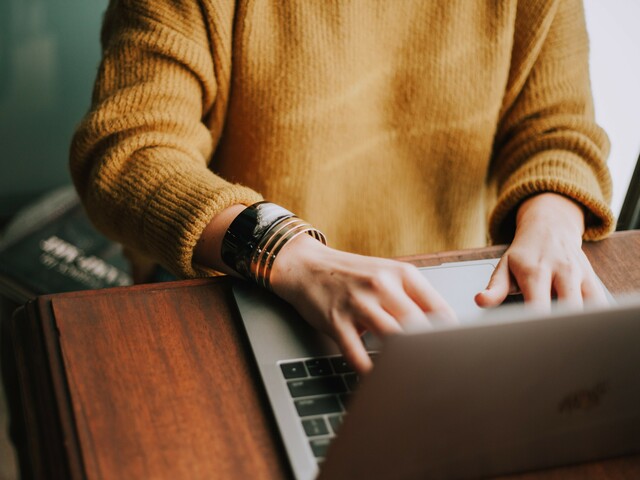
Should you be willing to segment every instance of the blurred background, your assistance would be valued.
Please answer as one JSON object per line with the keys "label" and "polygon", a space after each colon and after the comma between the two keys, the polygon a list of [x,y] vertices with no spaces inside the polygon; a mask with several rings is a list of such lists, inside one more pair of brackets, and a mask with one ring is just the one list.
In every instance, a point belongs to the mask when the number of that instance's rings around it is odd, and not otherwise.
{"label": "blurred background", "polygon": [[584,0],[587,26],[591,41],[590,66],[597,121],[608,132],[611,142],[611,153],[609,159],[609,164],[614,182],[614,191],[612,206],[615,214],[619,214],[636,163],[640,152],[640,56],[637,50],[640,45],[640,3],[636,0],[613,0],[605,2],[598,0]]}
{"label": "blurred background", "polygon": [[[99,30],[102,15],[108,0],[0,0],[0,225],[20,207],[48,189],[70,183],[67,167],[68,146],[75,126],[88,107],[99,56]],[[613,211],[619,212],[640,148],[640,57],[634,49],[640,44],[640,3],[636,0],[585,0],[588,27],[591,38],[592,78],[598,120],[609,134],[612,142],[610,165],[614,178]]]}
{"label": "blurred background", "polygon": [[67,167],[68,148],[74,127],[87,109],[99,59],[99,32],[102,16],[108,0],[0,0],[0,221],[6,221],[18,208],[42,193],[52,188],[70,183]]}
{"label": "blurred background", "polygon": [[[52,188],[70,184],[67,166],[67,152],[74,127],[88,107],[99,58],[99,32],[102,16],[108,0],[0,0],[0,227],[5,224],[20,207]],[[7,434],[8,419],[5,393],[0,386],[0,480],[15,480],[19,479],[14,452]],[[17,305],[5,297],[0,297],[0,322],[9,317]]]}

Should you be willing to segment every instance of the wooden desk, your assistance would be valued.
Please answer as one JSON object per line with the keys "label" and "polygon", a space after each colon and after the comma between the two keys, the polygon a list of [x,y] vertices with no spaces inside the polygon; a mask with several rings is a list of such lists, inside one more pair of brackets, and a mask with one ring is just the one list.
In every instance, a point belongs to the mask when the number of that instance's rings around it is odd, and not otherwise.
{"label": "wooden desk", "polygon": [[[12,338],[16,353],[32,465],[37,478],[112,479],[283,478],[291,475],[260,385],[233,307],[228,279],[220,278],[45,296],[27,305],[12,321]],[[619,233],[601,243],[584,246],[599,275],[614,294],[640,290],[640,231]],[[640,478],[640,455],[516,476],[508,478],[533,479],[625,479]],[[485,249],[408,258],[421,267],[447,261],[496,257],[503,251],[499,246]]]}

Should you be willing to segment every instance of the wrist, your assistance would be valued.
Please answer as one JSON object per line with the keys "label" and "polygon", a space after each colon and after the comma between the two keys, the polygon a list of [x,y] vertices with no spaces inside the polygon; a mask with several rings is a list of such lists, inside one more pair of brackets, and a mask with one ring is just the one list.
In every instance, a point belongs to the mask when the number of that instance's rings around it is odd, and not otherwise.
{"label": "wrist", "polygon": [[222,238],[221,243],[220,258],[227,268],[244,278],[253,281],[263,288],[270,289],[271,275],[275,261],[288,244],[301,236],[309,236],[319,242],[326,243],[324,235],[312,226],[299,218],[289,211],[273,203],[263,201],[254,204],[244,209],[232,220]]}
{"label": "wrist", "polygon": [[290,291],[292,286],[299,284],[302,276],[309,272],[313,272],[316,270],[314,266],[317,262],[321,262],[325,254],[332,249],[308,235],[300,235],[289,242],[281,251],[273,265],[271,273],[271,286],[274,292],[284,298],[287,291]]}
{"label": "wrist", "polygon": [[516,227],[521,228],[531,224],[537,224],[541,223],[550,224],[556,227],[571,231],[581,238],[585,230],[585,217],[583,207],[573,200],[565,196],[550,192],[535,195],[524,201],[520,206],[517,212],[516,219]]}
{"label": "wrist", "polygon": [[229,226],[233,221],[247,206],[238,204],[229,207],[217,214],[204,229],[194,249],[193,258],[194,263],[226,273],[235,273],[221,260],[221,253],[222,241]]}

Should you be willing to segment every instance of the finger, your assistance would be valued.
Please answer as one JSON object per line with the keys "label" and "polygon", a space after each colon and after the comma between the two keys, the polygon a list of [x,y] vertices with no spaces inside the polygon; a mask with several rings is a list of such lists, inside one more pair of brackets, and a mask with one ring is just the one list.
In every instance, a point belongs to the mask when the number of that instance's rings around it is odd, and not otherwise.
{"label": "finger", "polygon": [[[402,328],[396,317],[386,310],[378,303],[371,302],[369,303],[361,303],[353,314],[357,317],[359,325],[363,326],[375,335],[379,337],[400,333],[402,332]],[[425,315],[420,312],[423,317]]]}
{"label": "finger", "polygon": [[456,314],[452,308],[426,278],[415,268],[407,269],[407,273],[403,280],[403,288],[408,296],[422,312],[430,312],[438,315],[436,316],[456,320]]}
{"label": "finger", "polygon": [[596,306],[605,306],[609,304],[609,301],[605,292],[604,288],[596,278],[595,279],[595,274],[584,280],[582,284],[581,289],[584,302]]}
{"label": "finger", "polygon": [[424,311],[414,302],[408,297],[406,297],[406,301],[400,302],[396,305],[395,304],[393,312],[389,312],[396,320],[399,325],[404,329],[410,326],[421,326],[428,325],[429,321]]}
{"label": "finger", "polygon": [[581,278],[573,274],[568,273],[566,274],[557,274],[553,281],[553,287],[557,295],[558,301],[573,307],[583,307],[582,289],[581,285],[582,283]]}
{"label": "finger", "polygon": [[429,325],[435,327],[452,326],[461,324],[455,313],[453,313],[454,316],[451,316],[452,314],[448,314],[444,315],[439,313],[428,313],[426,317]]}
{"label": "finger", "polygon": [[525,303],[531,306],[538,307],[546,310],[550,309],[551,303],[551,289],[552,281],[550,271],[543,269],[527,269],[515,276],[521,289]]}
{"label": "finger", "polygon": [[509,269],[509,263],[508,258],[505,254],[500,260],[493,273],[485,290],[477,294],[475,298],[476,303],[481,307],[485,308],[498,306],[505,300],[511,289],[513,289],[511,275]]}
{"label": "finger", "polygon": [[336,334],[335,339],[348,364],[352,366],[357,373],[364,374],[371,370],[373,365],[371,360],[354,325],[350,323],[345,323],[343,327]]}
{"label": "finger", "polygon": [[408,295],[405,290],[400,285],[388,289],[382,293],[379,299],[380,303],[380,307],[384,309],[398,324],[404,327],[411,325],[423,325],[428,323],[425,313]]}
{"label": "finger", "polygon": [[596,306],[606,306],[610,303],[604,286],[600,281],[587,257],[583,253],[581,257],[583,269],[587,272],[581,286],[581,291],[583,299],[583,303]]}
{"label": "finger", "polygon": [[[417,269],[413,269],[417,277],[410,278],[414,274],[409,270],[407,276],[403,278],[403,285],[390,285],[380,296],[381,306],[405,329],[412,327],[421,327],[438,324],[442,325],[457,324],[456,314],[440,295],[420,273]],[[428,317],[425,313],[426,309],[429,313]],[[420,299],[420,294],[426,295]],[[418,297],[416,302],[415,297]]]}

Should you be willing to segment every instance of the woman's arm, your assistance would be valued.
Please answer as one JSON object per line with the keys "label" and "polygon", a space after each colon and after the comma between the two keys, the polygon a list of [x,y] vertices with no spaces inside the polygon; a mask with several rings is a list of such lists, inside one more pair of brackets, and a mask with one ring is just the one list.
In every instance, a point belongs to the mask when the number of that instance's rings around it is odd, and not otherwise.
{"label": "woman's arm", "polygon": [[[133,250],[155,260],[179,276],[190,277],[207,274],[193,269],[192,253],[202,231],[212,218],[226,208],[238,203],[249,205],[261,200],[261,196],[251,189],[226,181],[208,168],[215,142],[223,127],[223,118],[228,96],[231,55],[228,44],[234,11],[226,12],[222,1],[210,7],[217,12],[215,25],[203,17],[200,2],[189,0],[112,0],[105,16],[102,34],[103,54],[94,89],[91,108],[75,132],[70,155],[70,170],[75,186],[92,221],[102,232]],[[212,52],[210,35],[218,34],[220,41]]]}
{"label": "woman's arm", "polygon": [[[362,256],[335,250],[324,245],[308,235],[299,235],[288,242],[278,254],[270,275],[271,287],[276,294],[294,306],[304,319],[334,339],[351,365],[359,372],[366,372],[372,366],[360,337],[364,331],[369,331],[378,336],[397,333],[410,322],[429,322],[428,318],[437,315],[446,319],[454,318],[454,312],[415,267],[409,264],[386,259]],[[208,224],[196,246],[194,258],[200,265],[236,275],[235,271],[222,260],[221,252],[222,239],[233,221],[246,207],[235,205],[222,211]]]}
{"label": "woman's arm", "polygon": [[603,294],[593,271],[581,249],[582,240],[596,240],[604,237],[614,229],[615,221],[608,205],[611,193],[611,179],[605,162],[608,151],[607,136],[595,122],[590,88],[588,62],[588,42],[582,8],[577,0],[540,3],[550,9],[545,18],[526,10],[533,6],[522,1],[519,6],[511,74],[500,123],[496,135],[490,178],[498,189],[498,202],[490,218],[491,234],[495,242],[511,242],[486,291],[478,295],[477,302],[484,307],[500,304],[510,290],[521,290],[526,301],[548,305],[552,296],[577,304],[587,301],[602,301]]}

